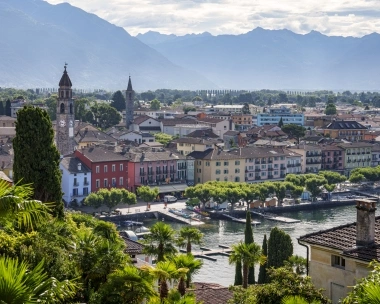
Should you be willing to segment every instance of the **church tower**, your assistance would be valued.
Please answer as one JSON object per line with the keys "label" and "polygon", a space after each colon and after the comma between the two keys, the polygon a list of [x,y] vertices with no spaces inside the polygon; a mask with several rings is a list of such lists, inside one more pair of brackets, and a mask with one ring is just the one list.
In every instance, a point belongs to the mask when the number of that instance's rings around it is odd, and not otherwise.
{"label": "church tower", "polygon": [[72,98],[72,84],[70,79],[66,70],[66,64],[64,65],[64,71],[59,84],[58,96],[56,114],[57,112],[56,125],[56,144],[59,152],[61,156],[65,156],[74,152],[74,102]]}
{"label": "church tower", "polygon": [[134,97],[135,93],[132,88],[131,78],[129,75],[129,79],[128,86],[126,92],[126,125],[127,129],[129,129],[133,121],[134,113]]}

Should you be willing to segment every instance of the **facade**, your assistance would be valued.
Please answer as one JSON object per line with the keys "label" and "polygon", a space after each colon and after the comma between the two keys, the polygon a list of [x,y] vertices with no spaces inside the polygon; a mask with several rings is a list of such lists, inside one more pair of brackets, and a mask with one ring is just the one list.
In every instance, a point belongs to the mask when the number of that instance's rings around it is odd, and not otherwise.
{"label": "facade", "polygon": [[134,117],[133,123],[130,128],[132,131],[143,132],[157,133],[162,131],[160,122],[157,120],[146,115],[142,115],[140,116]]}
{"label": "facade", "polygon": [[116,153],[110,150],[94,146],[92,147],[79,149],[74,152],[74,156],[78,158],[83,164],[91,170],[91,191],[95,192],[102,188],[124,188],[129,190],[128,183],[128,161],[123,155]]}
{"label": "facade", "polygon": [[[198,129],[198,127],[196,119],[190,118],[179,119],[175,118],[176,119],[165,119],[160,121],[160,127],[163,133],[168,134],[174,136],[178,136],[180,137],[185,136],[190,133]],[[207,126],[199,126],[204,128]]]}
{"label": "facade", "polygon": [[271,108],[269,109],[269,113],[261,113],[257,114],[257,124],[258,126],[269,125],[278,125],[278,124],[282,117],[283,124],[294,124],[302,126],[304,125],[304,114],[302,113],[292,113],[290,109],[286,107],[282,106],[283,107],[275,108]]}
{"label": "facade", "polygon": [[252,127],[252,115],[250,114],[233,114],[232,116],[231,114],[232,121],[235,125],[236,130],[238,130],[242,131],[247,130]]}
{"label": "facade", "polygon": [[347,120],[335,120],[328,124],[324,131],[324,135],[326,135],[333,139],[343,139],[349,141],[355,142],[360,141],[364,139],[364,135],[367,129],[366,127],[359,123],[355,121]]}
{"label": "facade", "polygon": [[349,176],[351,171],[356,168],[370,167],[372,163],[372,146],[370,143],[358,142],[353,143],[338,144],[338,146],[344,149],[344,153],[345,157],[344,164],[345,164],[344,171],[347,176]]}
{"label": "facade", "polygon": [[288,149],[298,154],[302,155],[302,158],[301,173],[316,173],[320,171],[321,170],[322,156],[322,150],[320,146],[306,145],[300,145],[293,147],[291,147]]}
{"label": "facade", "polygon": [[193,138],[183,137],[174,141],[175,144],[176,142],[176,149],[181,155],[185,155],[185,156],[193,152],[194,151],[202,151],[202,152],[208,149],[213,148],[215,144],[219,143],[218,141],[212,140],[199,139]]}
{"label": "facade", "polygon": [[17,119],[16,118],[3,115],[0,115],[0,128],[13,128],[15,127],[15,123]]}
{"label": "facade", "polygon": [[56,129],[56,144],[60,155],[66,155],[71,154],[74,150],[75,146],[74,137],[74,102],[72,98],[72,84],[66,70],[66,65],[65,65],[63,74],[59,83],[57,106],[56,110],[57,114]]}
{"label": "facade", "polygon": [[219,136],[219,137],[223,138],[224,133],[235,129],[234,123],[230,120],[226,120],[214,118],[206,117],[201,117],[203,118],[198,118],[198,124],[204,125],[212,128],[213,132]]}
{"label": "facade", "polygon": [[69,156],[61,159],[60,164],[60,169],[62,173],[62,180],[61,184],[63,195],[63,199],[68,206],[74,200],[80,204],[87,196],[91,191],[91,170],[78,159],[79,158]]}
{"label": "facade", "polygon": [[38,107],[42,109],[47,110],[47,107],[43,104],[28,103],[26,100],[20,99],[16,99],[11,102],[11,117],[15,119],[16,117],[17,119],[17,114],[18,110],[22,109],[23,107],[27,105],[31,105],[35,107]]}
{"label": "facade", "polygon": [[322,147],[321,145],[322,153],[322,159],[321,170],[331,170],[339,172],[339,173],[343,173],[345,165],[345,150],[342,148],[338,146],[334,145],[323,145]]}
{"label": "facade", "polygon": [[154,187],[158,185],[160,193],[173,192],[180,192],[185,190],[188,185],[194,185],[194,160],[181,154],[167,149],[159,148],[148,148],[130,148],[128,152],[124,155],[128,160],[128,173],[129,187],[130,191],[135,191],[139,186],[146,185]]}
{"label": "facade", "polygon": [[135,94],[133,89],[132,87],[131,78],[129,75],[129,79],[127,89],[125,93],[126,95],[126,117],[125,115],[126,128],[129,129],[133,121],[134,113],[134,98]]}
{"label": "facade", "polygon": [[374,167],[379,166],[380,164],[380,146],[378,145],[373,145],[372,148],[372,162],[371,166]]}
{"label": "facade", "polygon": [[369,200],[357,200],[357,222],[314,233],[308,234],[300,237],[299,242],[304,245],[308,246],[310,254],[308,254],[309,266],[309,274],[316,288],[323,288],[325,295],[331,299],[333,304],[339,303],[339,299],[345,297],[359,279],[367,276],[371,270],[369,263],[374,260],[380,261],[379,255],[380,235],[380,217],[375,217],[375,212],[376,208],[375,203]]}
{"label": "facade", "polygon": [[206,106],[205,109],[211,112],[217,112],[222,111],[220,112],[237,113],[242,113],[242,108],[243,110],[244,105],[217,105],[213,106]]}
{"label": "facade", "polygon": [[78,149],[89,147],[95,145],[101,145],[99,144],[105,145],[116,146],[117,142],[117,140],[113,138],[113,137],[103,132],[91,125],[87,125],[79,129],[75,135],[75,141],[77,144]]}

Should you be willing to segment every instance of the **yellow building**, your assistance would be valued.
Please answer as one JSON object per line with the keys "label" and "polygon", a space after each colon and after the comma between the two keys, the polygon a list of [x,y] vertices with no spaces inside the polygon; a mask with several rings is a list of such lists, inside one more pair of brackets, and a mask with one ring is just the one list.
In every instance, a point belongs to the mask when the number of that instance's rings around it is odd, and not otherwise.
{"label": "yellow building", "polygon": [[372,144],[363,142],[355,142],[353,143],[346,143],[338,144],[339,147],[344,149],[344,153],[345,157],[344,162],[344,171],[347,176],[350,176],[350,171],[356,168],[370,167],[372,163]]}
{"label": "yellow building", "polygon": [[350,141],[360,141],[364,139],[364,134],[367,128],[361,124],[355,121],[350,121],[336,120],[328,124],[324,131],[324,136],[328,135],[330,138],[337,139],[342,139]]}
{"label": "yellow building", "polygon": [[333,304],[339,303],[339,299],[344,298],[356,283],[358,279],[362,278],[368,275],[371,270],[368,266],[371,261],[375,260],[380,261],[379,247],[380,243],[380,218],[375,218],[375,213],[376,207],[373,201],[363,199],[357,201],[357,222],[302,236],[299,239],[299,243],[308,247],[309,275],[314,283],[315,287],[324,289],[325,295],[331,299]]}
{"label": "yellow building", "polygon": [[302,155],[301,162],[301,167],[302,165],[301,172],[304,173],[316,173],[320,171],[321,170],[322,156],[322,151],[321,147],[312,145],[306,145],[302,144],[300,145],[288,148],[288,150],[292,151],[298,154]]}
{"label": "yellow building", "polygon": [[205,150],[213,148],[216,144],[220,144],[221,142],[217,140],[193,138],[189,137],[183,137],[174,141],[175,144],[176,142],[176,147],[177,151],[181,153],[183,155],[187,155],[195,151],[203,152]]}

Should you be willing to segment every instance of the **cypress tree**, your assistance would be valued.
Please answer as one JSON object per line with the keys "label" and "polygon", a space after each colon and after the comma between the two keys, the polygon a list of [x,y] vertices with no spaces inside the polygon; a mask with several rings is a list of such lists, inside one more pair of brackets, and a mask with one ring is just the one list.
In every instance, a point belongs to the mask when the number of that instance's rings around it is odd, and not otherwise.
{"label": "cypress tree", "polygon": [[282,117],[281,116],[279,123],[278,122],[278,127],[280,127],[280,128],[284,125]]}
{"label": "cypress tree", "polygon": [[3,102],[1,100],[0,102],[0,115],[5,115],[5,111]]}
{"label": "cypress tree", "polygon": [[7,99],[5,106],[5,115],[7,116],[11,116],[11,103],[10,99]]}
{"label": "cypress tree", "polygon": [[[251,213],[248,211],[247,210],[246,217],[245,238],[245,243],[247,244],[254,243],[254,239],[253,234],[251,222]],[[255,284],[255,271],[254,267],[250,267],[249,269],[248,276],[248,284]]]}
{"label": "cypress tree", "polygon": [[[263,284],[266,282],[267,270],[267,264],[266,262],[262,265],[260,265],[258,279],[258,284]],[[262,247],[262,252],[263,256],[267,257],[268,253],[267,240],[266,233],[264,236]]]}
{"label": "cypress tree", "polygon": [[14,182],[22,184],[33,184],[34,194],[34,199],[44,202],[52,202],[56,203],[54,211],[54,215],[63,218],[63,210],[61,184],[61,173],[59,167],[59,162],[60,156],[58,151],[54,142],[54,133],[48,113],[44,110],[30,106],[27,106],[17,112],[16,131],[16,135],[13,141],[14,155],[14,163],[13,167],[14,173]]}
{"label": "cypress tree", "polygon": [[289,235],[282,230],[276,227],[272,228],[268,242],[268,251],[267,266],[268,268],[272,267],[277,268],[284,266],[284,261],[287,261],[293,254],[293,246],[292,241]]}
{"label": "cypress tree", "polygon": [[240,285],[242,285],[243,281],[242,274],[242,266],[241,262],[237,262],[239,263],[236,263],[235,270],[235,279],[234,284],[235,286]]}
{"label": "cypress tree", "polygon": [[121,91],[117,91],[113,94],[112,99],[111,106],[115,108],[117,111],[121,111],[126,109],[126,102],[124,97]]}

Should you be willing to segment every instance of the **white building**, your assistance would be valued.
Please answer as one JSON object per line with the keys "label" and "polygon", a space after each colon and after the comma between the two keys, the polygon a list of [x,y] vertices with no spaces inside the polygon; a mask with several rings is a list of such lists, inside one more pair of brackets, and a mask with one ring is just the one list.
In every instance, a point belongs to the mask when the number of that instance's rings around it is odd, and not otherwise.
{"label": "white building", "polygon": [[204,108],[208,111],[213,112],[223,111],[221,112],[238,113],[242,113],[242,108],[243,110],[244,105],[217,105],[213,106],[207,106]]}
{"label": "white building", "polygon": [[261,113],[257,114],[257,126],[269,125],[278,124],[281,118],[282,118],[283,124],[294,124],[302,126],[304,125],[304,114],[302,113],[292,113],[290,109],[284,106],[279,107],[269,108],[269,113]]}
{"label": "white building", "polygon": [[83,164],[78,158],[72,157],[64,157],[60,162],[60,169],[62,173],[62,180],[61,184],[63,195],[63,199],[67,205],[75,199],[79,205],[87,196],[91,191],[91,173],[90,169]]}

